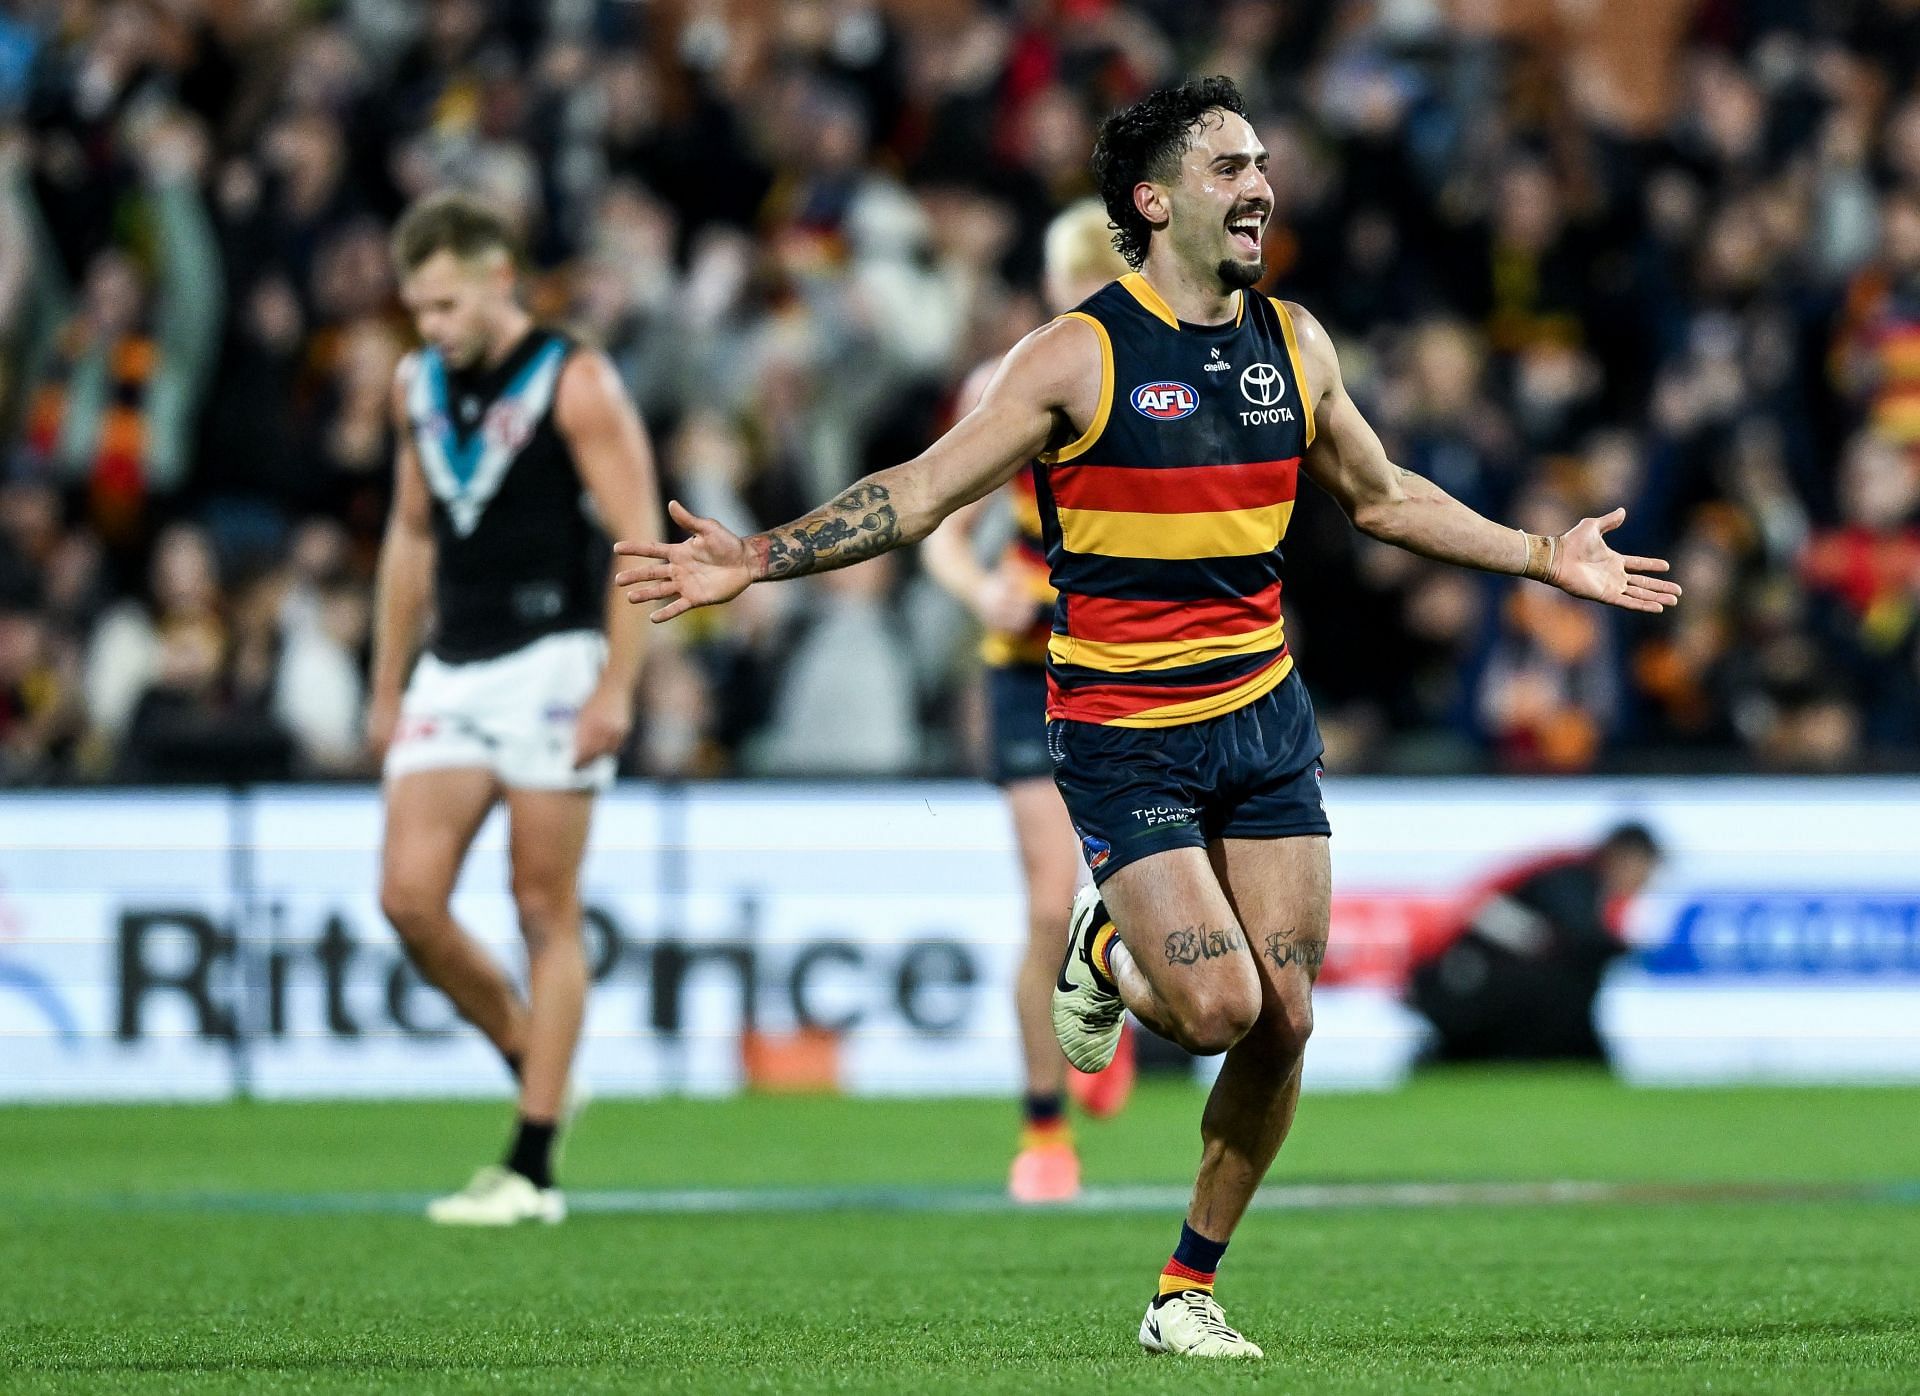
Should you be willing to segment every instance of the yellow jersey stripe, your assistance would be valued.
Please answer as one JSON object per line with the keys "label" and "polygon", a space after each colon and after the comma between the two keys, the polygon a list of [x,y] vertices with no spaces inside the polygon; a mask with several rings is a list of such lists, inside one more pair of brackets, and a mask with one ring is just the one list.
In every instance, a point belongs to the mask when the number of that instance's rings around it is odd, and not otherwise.
{"label": "yellow jersey stripe", "polygon": [[1101,384],[1095,416],[1080,437],[1056,451],[1042,452],[1039,458],[1042,463],[1052,464],[1070,460],[1082,454],[1098,440],[1106,429],[1113,402],[1115,376],[1112,343],[1106,327],[1094,316],[1080,311],[1072,311],[1059,318],[1078,320],[1092,327],[1098,339],[1101,359]]}
{"label": "yellow jersey stripe", "polygon": [[1305,445],[1310,447],[1315,437],[1314,393],[1304,372],[1293,319],[1284,302],[1277,298],[1269,297],[1278,315],[1293,372],[1305,413]]}
{"label": "yellow jersey stripe", "polygon": [[1239,557],[1271,552],[1285,536],[1294,502],[1288,501],[1241,510],[1179,514],[1057,509],[1064,548],[1074,553],[1162,560],[1194,560],[1212,557]]}
{"label": "yellow jersey stripe", "polygon": [[1119,282],[1140,305],[1172,328],[1178,329],[1180,323],[1171,309],[1140,273],[1133,272],[1122,276]]}
{"label": "yellow jersey stripe", "polygon": [[1205,720],[1250,704],[1275,688],[1292,672],[1293,659],[1290,653],[1238,687],[1201,699],[1149,709],[1128,716],[1109,719],[1102,725],[1141,728],[1175,726]]}
{"label": "yellow jersey stripe", "polygon": [[[1179,330],[1180,322],[1171,308],[1140,272],[1131,272],[1119,278],[1120,285],[1129,292],[1142,307],[1172,328]],[[1236,292],[1236,311],[1233,324],[1239,325],[1245,311],[1245,292]]]}
{"label": "yellow jersey stripe", "polygon": [[1235,634],[1166,641],[1101,642],[1054,633],[1048,643],[1048,655],[1056,662],[1116,673],[1171,669],[1279,648],[1284,641],[1284,619],[1256,629]]}
{"label": "yellow jersey stripe", "polygon": [[983,636],[979,652],[981,662],[995,668],[1021,665],[1043,665],[1048,653],[1047,645],[1026,636],[994,632]]}

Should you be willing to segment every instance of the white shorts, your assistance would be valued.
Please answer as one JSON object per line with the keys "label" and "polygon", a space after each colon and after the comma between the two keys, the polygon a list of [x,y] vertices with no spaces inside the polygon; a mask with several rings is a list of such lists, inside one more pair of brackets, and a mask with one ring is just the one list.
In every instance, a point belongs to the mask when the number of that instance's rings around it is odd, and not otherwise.
{"label": "white shorts", "polygon": [[431,769],[478,768],[490,770],[505,788],[536,790],[600,790],[612,783],[616,758],[601,756],[579,771],[573,768],[573,746],[578,710],[599,682],[607,655],[604,637],[595,631],[573,631],[549,635],[500,657],[455,665],[423,653],[409,682],[384,768],[387,779]]}

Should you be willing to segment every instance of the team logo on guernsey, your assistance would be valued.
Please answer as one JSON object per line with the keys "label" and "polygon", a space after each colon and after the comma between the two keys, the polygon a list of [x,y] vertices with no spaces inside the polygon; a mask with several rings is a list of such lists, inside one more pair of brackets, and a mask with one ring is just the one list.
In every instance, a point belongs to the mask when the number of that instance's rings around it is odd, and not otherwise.
{"label": "team logo on guernsey", "polygon": [[1286,379],[1274,364],[1263,361],[1251,365],[1240,374],[1239,385],[1243,396],[1252,406],[1239,412],[1241,425],[1263,425],[1297,421],[1292,407],[1279,405],[1286,393]]}
{"label": "team logo on guernsey", "polygon": [[1131,395],[1131,403],[1138,412],[1152,419],[1167,421],[1180,419],[1192,414],[1198,407],[1197,393],[1188,385],[1175,381],[1157,381],[1144,384],[1136,388]]}
{"label": "team logo on guernsey", "polygon": [[1240,387],[1244,397],[1256,406],[1269,407],[1278,403],[1284,395],[1285,388],[1284,379],[1276,366],[1267,362],[1260,362],[1247,367],[1240,376]]}

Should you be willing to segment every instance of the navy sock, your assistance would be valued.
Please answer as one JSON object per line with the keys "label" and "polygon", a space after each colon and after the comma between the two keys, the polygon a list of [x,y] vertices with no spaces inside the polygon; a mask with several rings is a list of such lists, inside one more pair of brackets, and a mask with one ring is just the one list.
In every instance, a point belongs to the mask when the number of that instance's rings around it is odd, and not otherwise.
{"label": "navy sock", "polygon": [[1179,1243],[1160,1276],[1160,1292],[1155,1302],[1156,1306],[1177,1293],[1193,1290],[1212,1291],[1216,1272],[1229,1242],[1212,1240],[1196,1232],[1183,1222]]}
{"label": "navy sock", "polygon": [[1208,1274],[1216,1272],[1230,1242],[1212,1240],[1202,1235],[1183,1222],[1180,1238],[1172,1258],[1191,1269]]}
{"label": "navy sock", "polygon": [[519,1120],[514,1138],[504,1165],[543,1189],[553,1186],[551,1155],[557,1127],[554,1123],[533,1121],[523,1116]]}
{"label": "navy sock", "polygon": [[1023,1106],[1025,1122],[1029,1127],[1047,1128],[1058,1124],[1064,1116],[1065,1104],[1063,1094],[1057,1093],[1029,1093],[1024,1097]]}

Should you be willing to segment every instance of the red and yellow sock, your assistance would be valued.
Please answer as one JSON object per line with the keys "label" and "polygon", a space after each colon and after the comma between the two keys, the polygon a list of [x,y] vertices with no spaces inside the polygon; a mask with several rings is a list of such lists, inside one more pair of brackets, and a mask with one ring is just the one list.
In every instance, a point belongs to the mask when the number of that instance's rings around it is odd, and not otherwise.
{"label": "red and yellow sock", "polygon": [[1209,1239],[1183,1223],[1178,1246],[1160,1275],[1158,1298],[1163,1299],[1172,1294],[1194,1290],[1212,1293],[1216,1273],[1228,1243]]}
{"label": "red and yellow sock", "polygon": [[1034,1094],[1030,1092],[1023,1101],[1024,1126],[1020,1138],[1020,1149],[1051,1145],[1071,1145],[1071,1134],[1066,1117],[1064,1095],[1059,1093]]}
{"label": "red and yellow sock", "polygon": [[1203,1272],[1184,1265],[1176,1260],[1170,1260],[1160,1275],[1158,1295],[1163,1297],[1175,1293],[1193,1290],[1199,1290],[1212,1293],[1216,1272],[1210,1271]]}
{"label": "red and yellow sock", "polygon": [[1117,928],[1112,921],[1107,921],[1096,933],[1090,952],[1091,961],[1096,975],[1101,978],[1108,989],[1117,988],[1111,962],[1111,951],[1117,939]]}

